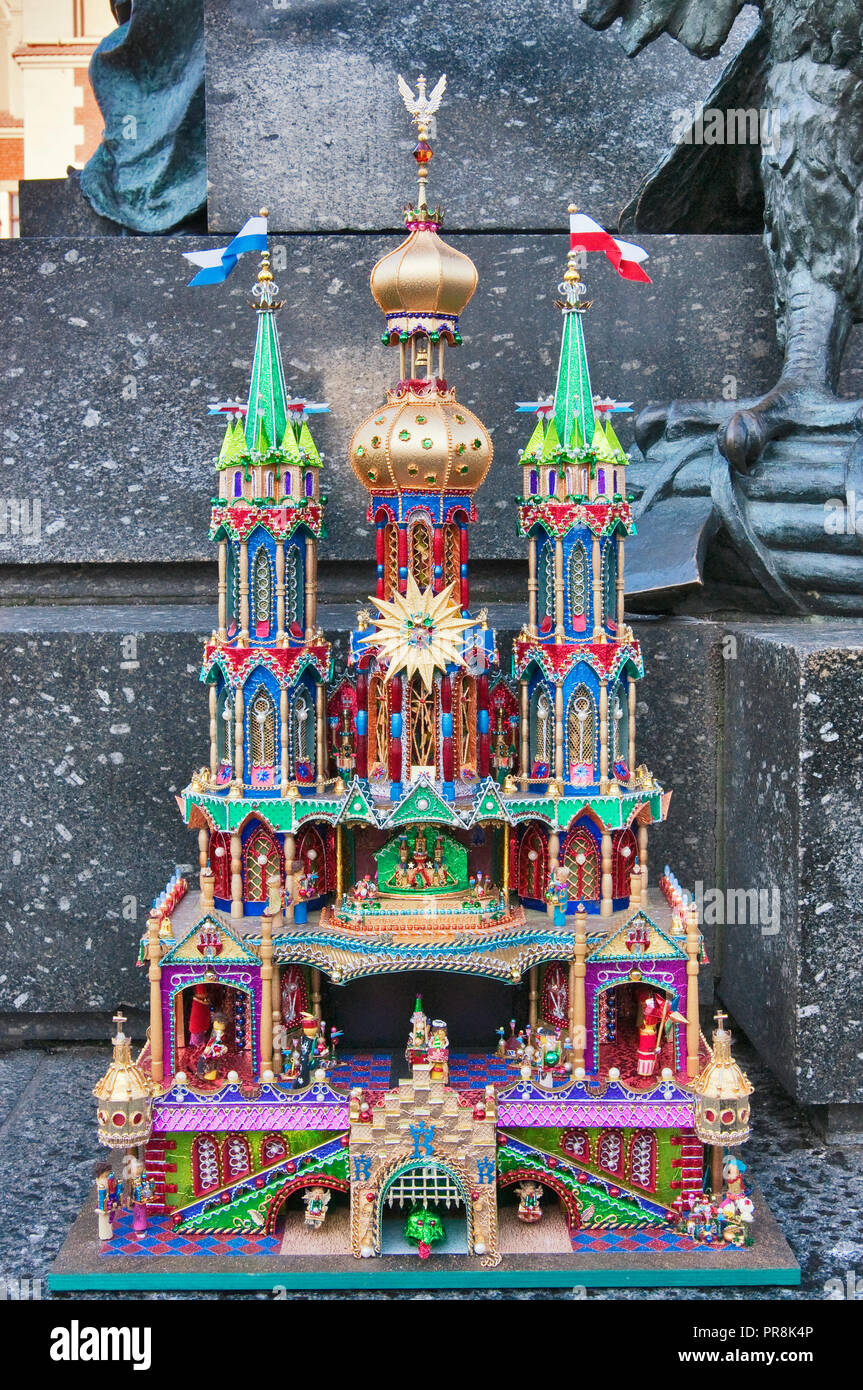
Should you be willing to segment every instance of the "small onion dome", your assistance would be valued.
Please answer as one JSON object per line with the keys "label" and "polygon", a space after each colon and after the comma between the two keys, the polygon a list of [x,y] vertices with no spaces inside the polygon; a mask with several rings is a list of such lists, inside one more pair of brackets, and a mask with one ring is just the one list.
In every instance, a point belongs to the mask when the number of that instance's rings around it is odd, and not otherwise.
{"label": "small onion dome", "polygon": [[118,1013],[113,1020],[117,1025],[117,1032],[113,1039],[113,1059],[106,1073],[92,1090],[98,1104],[97,1113],[99,1142],[109,1148],[123,1150],[147,1143],[151,1130],[151,1084],[145,1072],[131,1060],[129,1038],[122,1033],[121,1025],[126,1021],[123,1015]]}
{"label": "small onion dome", "polygon": [[388,392],[387,405],[361,423],[350,442],[349,459],[356,475],[369,491],[392,488],[408,491],[473,491],[481,485],[491,464],[493,451],[491,441],[484,427],[473,413],[457,401],[453,390],[433,395],[420,394],[408,389],[401,392]]}
{"label": "small onion dome", "polygon": [[372,295],[381,310],[387,317],[387,333],[393,335],[400,331],[413,332],[421,325],[427,333],[438,332],[453,342],[458,317],[471,299],[477,284],[477,269],[469,257],[448,245],[438,234],[438,224],[431,219],[407,223],[412,230],[404,242],[376,263],[370,277]]}
{"label": "small onion dome", "polygon": [[713,1035],[713,1055],[697,1078],[688,1085],[696,1097],[695,1118],[695,1129],[697,1136],[702,1143],[718,1146],[732,1147],[743,1143],[751,1136],[749,1098],[754,1088],[731,1055],[731,1034],[724,1027],[725,1015],[720,1012],[716,1015],[717,1027]]}

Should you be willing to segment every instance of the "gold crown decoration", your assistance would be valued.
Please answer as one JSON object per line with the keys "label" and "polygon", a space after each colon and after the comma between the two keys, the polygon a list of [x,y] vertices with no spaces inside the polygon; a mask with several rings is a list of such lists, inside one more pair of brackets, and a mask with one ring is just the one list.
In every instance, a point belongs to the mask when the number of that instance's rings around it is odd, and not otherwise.
{"label": "gold crown decoration", "polygon": [[127,1150],[146,1143],[150,1136],[152,1121],[151,1115],[152,1091],[150,1080],[142,1069],[131,1060],[130,1039],[121,1031],[126,1019],[119,1011],[112,1020],[117,1025],[117,1032],[113,1039],[113,1058],[108,1070],[91,1092],[97,1101],[98,1137],[101,1144],[112,1149]]}
{"label": "gold crown decoration", "polygon": [[750,1137],[750,1110],[749,1099],[754,1089],[748,1078],[733,1058],[731,1051],[731,1034],[725,1027],[726,1015],[720,1011],[716,1015],[712,1057],[693,1081],[689,1083],[689,1089],[696,1095],[695,1126],[696,1133],[701,1142],[718,1146],[738,1146]]}
{"label": "gold crown decoration", "polygon": [[484,427],[475,415],[456,400],[454,391],[432,394],[408,388],[400,392],[388,392],[387,404],[360,424],[349,445],[350,463],[359,481],[372,492],[383,489],[469,492],[478,488],[486,476],[493,457],[492,443]]}

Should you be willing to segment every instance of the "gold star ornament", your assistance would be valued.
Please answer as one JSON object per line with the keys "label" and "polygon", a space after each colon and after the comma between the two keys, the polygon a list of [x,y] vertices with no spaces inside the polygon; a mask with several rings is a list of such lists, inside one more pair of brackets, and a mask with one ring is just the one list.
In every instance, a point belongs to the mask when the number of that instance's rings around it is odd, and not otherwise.
{"label": "gold star ornament", "polygon": [[361,638],[361,642],[376,646],[388,663],[386,680],[403,670],[408,679],[418,673],[427,691],[431,689],[435,671],[444,671],[448,665],[465,665],[461,653],[463,633],[474,624],[474,620],[463,618],[457,602],[453,596],[454,582],[435,594],[431,588],[420,590],[413,577],[408,576],[406,594],[395,594],[391,601],[371,599],[380,611],[371,632]]}

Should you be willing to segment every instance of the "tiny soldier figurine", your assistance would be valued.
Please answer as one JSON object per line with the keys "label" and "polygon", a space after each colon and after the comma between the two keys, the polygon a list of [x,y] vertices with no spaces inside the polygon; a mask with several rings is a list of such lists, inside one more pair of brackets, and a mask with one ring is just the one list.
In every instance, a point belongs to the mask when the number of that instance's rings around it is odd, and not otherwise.
{"label": "tiny soldier figurine", "polygon": [[318,1021],[314,1015],[304,1011],[300,1017],[301,1026],[303,1035],[299,1043],[299,1070],[295,1088],[302,1089],[309,1085],[311,1077],[311,1071],[317,1060],[318,1052]]}
{"label": "tiny soldier figurine", "polygon": [[117,1191],[111,1162],[101,1159],[94,1164],[93,1173],[96,1182],[97,1200],[98,1233],[100,1241],[108,1241],[114,1237],[113,1218],[118,1205]]}

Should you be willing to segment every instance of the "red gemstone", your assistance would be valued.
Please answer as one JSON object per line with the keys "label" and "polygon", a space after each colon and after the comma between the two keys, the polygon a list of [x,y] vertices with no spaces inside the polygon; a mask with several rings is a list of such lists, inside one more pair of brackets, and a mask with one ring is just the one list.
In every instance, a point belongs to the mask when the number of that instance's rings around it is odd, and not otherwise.
{"label": "red gemstone", "polygon": [[425,164],[429,162],[433,156],[433,152],[430,146],[424,141],[420,141],[413,151],[415,159],[418,164]]}

